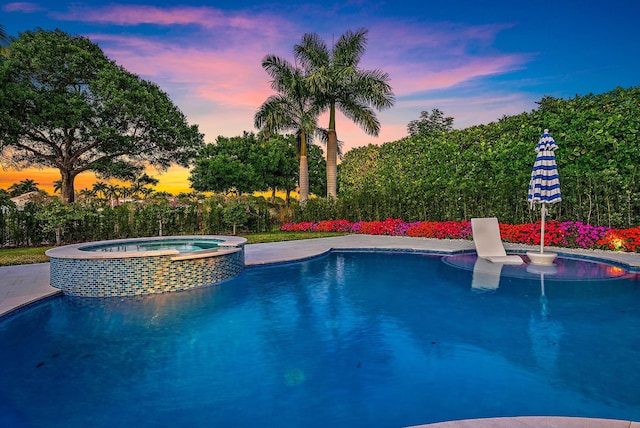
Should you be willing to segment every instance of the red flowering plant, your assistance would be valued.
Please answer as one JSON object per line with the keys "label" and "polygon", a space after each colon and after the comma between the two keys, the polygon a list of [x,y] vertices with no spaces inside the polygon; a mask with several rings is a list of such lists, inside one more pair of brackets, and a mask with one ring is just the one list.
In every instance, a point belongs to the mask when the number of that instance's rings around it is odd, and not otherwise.
{"label": "red flowering plant", "polygon": [[525,224],[513,225],[501,223],[499,225],[502,240],[506,242],[515,243],[520,243],[533,244],[537,233],[539,238],[540,226],[535,224]]}
{"label": "red flowering plant", "polygon": [[329,232],[333,231],[340,232],[351,232],[351,223],[346,220],[323,220],[316,224],[313,230],[316,231],[320,231]]}
{"label": "red flowering plant", "polygon": [[414,237],[435,238],[437,229],[438,222],[429,222],[425,221],[423,222],[419,222],[408,229],[407,235]]}
{"label": "red flowering plant", "polygon": [[403,234],[399,232],[406,231],[407,227],[405,222],[399,219],[386,218],[388,219],[382,221],[360,222],[358,233],[362,234],[381,235],[388,235],[397,236]]}
{"label": "red flowering plant", "polygon": [[293,229],[294,223],[289,222],[289,223],[282,224],[279,230],[282,231],[292,231]]}
{"label": "red flowering plant", "polygon": [[629,251],[636,252],[640,251],[640,226],[637,227],[621,230],[621,234],[625,240],[626,250]]}
{"label": "red flowering plant", "polygon": [[[346,220],[327,220],[316,223],[312,222],[288,223],[281,226],[280,231],[335,231],[339,232],[378,235],[407,236],[443,239],[470,239],[472,235],[470,222],[466,221],[457,222],[453,221],[439,222],[406,222],[400,219],[387,218],[383,221],[356,222],[352,223]],[[640,251],[640,226],[628,229],[611,229],[607,227],[593,226],[579,222],[560,222],[551,220],[545,223],[545,245],[575,248],[601,248],[636,252]],[[541,221],[530,223],[513,225],[503,223],[499,224],[502,241],[539,246],[541,234]]]}
{"label": "red flowering plant", "polygon": [[[521,243],[531,245],[539,245],[541,238],[541,220],[535,223],[531,223],[515,225],[500,223],[500,228],[502,240],[513,243]],[[557,245],[561,244],[564,238],[564,231],[560,226],[560,222],[554,221],[549,221],[545,223],[545,245]]]}
{"label": "red flowering plant", "polygon": [[640,226],[628,229],[611,229],[596,243],[604,248],[614,250],[630,251],[635,252],[640,251]]}
{"label": "red flowering plant", "polygon": [[287,223],[282,226],[281,226],[280,230],[283,231],[294,231],[298,232],[307,231],[313,231],[314,229],[315,223],[313,222],[300,222],[298,223]]}
{"label": "red flowering plant", "polygon": [[443,239],[469,239],[472,235],[470,222],[465,221],[461,222],[447,221],[449,222],[417,222],[412,225],[407,232],[407,235],[415,237],[421,237]]}

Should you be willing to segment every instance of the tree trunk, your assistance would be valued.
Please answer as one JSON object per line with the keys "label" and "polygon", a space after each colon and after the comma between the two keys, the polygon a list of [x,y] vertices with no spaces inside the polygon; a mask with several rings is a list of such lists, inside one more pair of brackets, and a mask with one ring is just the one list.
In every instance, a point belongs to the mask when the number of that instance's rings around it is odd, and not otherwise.
{"label": "tree trunk", "polygon": [[337,134],[335,128],[335,105],[333,102],[330,107],[328,132],[327,151],[326,171],[327,179],[327,198],[337,198]]}
{"label": "tree trunk", "polygon": [[307,200],[309,195],[309,187],[308,164],[307,157],[307,155],[300,156],[300,167],[299,165],[300,171],[299,181],[300,193],[300,202],[303,202]]}
{"label": "tree trunk", "polygon": [[61,195],[63,200],[68,203],[74,202],[75,196],[74,188],[74,184],[75,174],[70,172],[61,170]]}
{"label": "tree trunk", "polygon": [[308,167],[307,150],[306,135],[303,131],[301,134],[300,149],[299,181],[300,195],[300,202],[303,202],[307,200],[309,195],[309,182]]}
{"label": "tree trunk", "polygon": [[327,150],[326,172],[327,178],[327,197],[337,198],[337,135],[335,129],[329,129],[328,133]]}

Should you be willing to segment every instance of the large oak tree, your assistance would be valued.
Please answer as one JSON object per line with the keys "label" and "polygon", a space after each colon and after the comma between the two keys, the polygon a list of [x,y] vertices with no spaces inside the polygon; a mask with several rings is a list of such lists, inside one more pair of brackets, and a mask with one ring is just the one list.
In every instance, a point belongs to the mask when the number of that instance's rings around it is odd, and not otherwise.
{"label": "large oak tree", "polygon": [[86,38],[67,34],[59,30],[49,31],[39,30],[23,32],[11,43],[11,56],[0,64],[0,156],[9,166],[17,168],[38,167],[56,167],[61,173],[61,192],[63,199],[70,202],[74,200],[74,179],[80,172],[91,171],[104,178],[112,177],[130,179],[138,175],[147,164],[162,170],[175,163],[187,166],[204,141],[196,125],[189,125],[184,115],[157,85],[141,79],[108,59],[97,45]]}

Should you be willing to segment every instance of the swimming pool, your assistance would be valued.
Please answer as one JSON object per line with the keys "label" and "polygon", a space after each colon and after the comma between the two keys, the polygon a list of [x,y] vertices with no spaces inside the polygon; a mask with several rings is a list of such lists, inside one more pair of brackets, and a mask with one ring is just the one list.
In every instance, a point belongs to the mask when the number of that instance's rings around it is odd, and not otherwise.
{"label": "swimming pool", "polygon": [[[545,300],[541,299],[541,279],[503,275],[496,290],[473,289],[473,271],[443,263],[440,256],[399,253],[338,252],[303,262],[245,269],[241,274],[217,286],[177,293],[128,298],[55,298],[0,321],[0,426],[93,427],[130,426],[160,426],[170,421],[174,426],[395,427],[464,418],[525,415],[565,415],[640,420],[640,343],[640,315],[636,309],[640,291],[635,275],[616,275],[616,279],[564,280],[545,276]],[[587,273],[594,266],[582,261]]]}

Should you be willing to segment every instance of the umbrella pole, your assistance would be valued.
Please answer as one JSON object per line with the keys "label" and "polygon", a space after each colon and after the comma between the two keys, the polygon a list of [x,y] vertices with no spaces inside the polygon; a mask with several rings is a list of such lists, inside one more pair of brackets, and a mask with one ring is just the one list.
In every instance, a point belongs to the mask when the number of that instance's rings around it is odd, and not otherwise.
{"label": "umbrella pole", "polygon": [[544,243],[545,223],[546,208],[546,204],[542,202],[541,211],[541,232],[540,247],[540,251],[541,255],[543,253]]}

